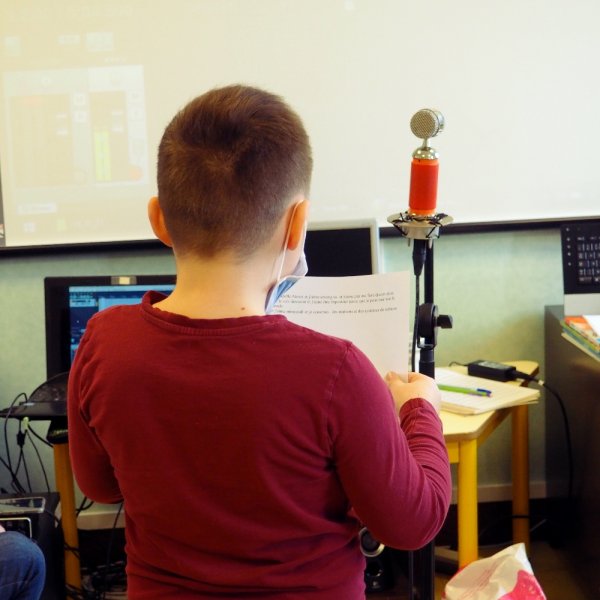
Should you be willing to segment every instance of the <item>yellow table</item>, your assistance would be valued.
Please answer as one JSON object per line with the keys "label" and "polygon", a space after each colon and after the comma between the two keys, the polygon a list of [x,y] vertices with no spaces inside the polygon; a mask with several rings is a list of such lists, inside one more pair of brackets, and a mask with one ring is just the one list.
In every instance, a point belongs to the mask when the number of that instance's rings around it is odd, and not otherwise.
{"label": "yellow table", "polygon": [[[481,414],[465,416],[443,411],[441,415],[450,462],[458,465],[457,498],[458,528],[458,559],[459,567],[463,567],[478,558],[478,500],[477,449],[507,416],[511,415],[512,419],[513,535],[513,541],[525,543],[529,550],[529,451],[528,428],[528,405],[520,405],[513,407]],[[515,366],[520,371],[533,375],[538,372],[538,363],[531,361],[517,361],[506,363]],[[453,369],[466,371],[465,367],[453,367]],[[513,385],[523,385],[523,381],[515,381]]]}

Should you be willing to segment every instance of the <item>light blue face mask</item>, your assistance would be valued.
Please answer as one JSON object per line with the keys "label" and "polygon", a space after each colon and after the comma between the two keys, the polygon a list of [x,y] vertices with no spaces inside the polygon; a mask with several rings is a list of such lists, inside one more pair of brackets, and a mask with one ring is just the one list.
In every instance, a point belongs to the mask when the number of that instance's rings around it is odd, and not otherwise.
{"label": "light blue face mask", "polygon": [[[305,254],[303,251],[293,272],[286,276],[278,278],[267,294],[265,304],[265,311],[267,314],[271,313],[275,305],[281,297],[284,294],[298,281],[304,277],[308,273],[308,268]],[[280,276],[285,256],[285,252],[284,252],[279,273]]]}

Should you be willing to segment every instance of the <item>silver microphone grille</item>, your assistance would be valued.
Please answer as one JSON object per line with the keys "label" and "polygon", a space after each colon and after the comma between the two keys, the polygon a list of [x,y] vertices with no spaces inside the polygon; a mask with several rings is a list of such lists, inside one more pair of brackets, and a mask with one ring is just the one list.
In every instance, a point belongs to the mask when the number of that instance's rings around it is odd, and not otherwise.
{"label": "silver microphone grille", "polygon": [[439,111],[431,109],[422,109],[413,115],[410,122],[410,127],[413,134],[420,139],[428,139],[434,137],[444,129],[444,117]]}

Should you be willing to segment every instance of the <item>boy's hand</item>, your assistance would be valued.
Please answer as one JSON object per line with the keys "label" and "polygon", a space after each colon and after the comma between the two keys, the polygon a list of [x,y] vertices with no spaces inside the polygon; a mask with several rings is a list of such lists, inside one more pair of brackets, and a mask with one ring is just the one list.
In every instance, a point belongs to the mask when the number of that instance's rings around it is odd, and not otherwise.
{"label": "boy's hand", "polygon": [[421,398],[431,403],[435,410],[439,413],[441,406],[441,394],[434,380],[428,376],[418,373],[412,372],[408,373],[408,382],[404,382],[402,378],[395,372],[390,372],[386,375],[385,380],[392,394],[398,413],[404,403],[415,398]]}

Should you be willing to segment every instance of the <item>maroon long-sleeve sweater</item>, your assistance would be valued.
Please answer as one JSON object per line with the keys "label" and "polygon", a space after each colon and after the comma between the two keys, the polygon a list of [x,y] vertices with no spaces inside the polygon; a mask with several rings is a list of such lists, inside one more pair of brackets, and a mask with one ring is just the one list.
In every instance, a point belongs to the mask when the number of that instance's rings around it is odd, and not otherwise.
{"label": "maroon long-sleeve sweater", "polygon": [[427,402],[416,398],[404,405],[398,419],[389,390],[368,359],[353,344],[294,325],[281,315],[197,321],[153,308],[160,296],[149,293],[140,305],[108,308],[91,319],[74,362],[69,383],[69,439],[74,472],[82,492],[100,503],[125,502],[129,599],[270,598],[281,600],[364,599],[364,560],[357,545],[358,517],[384,544],[403,549],[418,548],[432,539],[443,523],[450,498],[450,471],[439,418]]}

